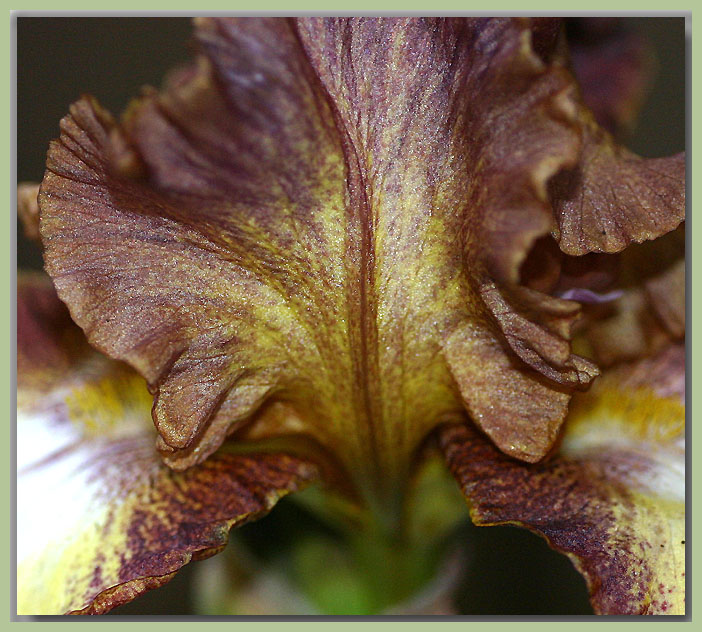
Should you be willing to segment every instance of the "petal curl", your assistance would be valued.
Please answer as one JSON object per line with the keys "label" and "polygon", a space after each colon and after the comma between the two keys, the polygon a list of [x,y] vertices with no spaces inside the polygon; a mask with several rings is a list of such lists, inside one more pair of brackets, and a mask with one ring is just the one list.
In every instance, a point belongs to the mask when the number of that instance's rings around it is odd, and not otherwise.
{"label": "petal curl", "polygon": [[[173,466],[185,467],[203,459],[220,445],[226,433],[258,408],[268,393],[278,387],[278,377],[292,358],[316,353],[308,334],[292,316],[279,289],[260,282],[257,268],[246,269],[240,258],[252,256],[245,241],[237,251],[226,250],[213,236],[193,229],[184,213],[139,181],[126,179],[111,172],[110,137],[119,134],[111,118],[93,102],[83,99],[72,107],[72,115],[64,120],[62,139],[52,145],[40,200],[47,269],[53,276],[60,295],[70,306],[74,320],[83,327],[92,343],[102,350],[135,366],[157,393],[153,414],[161,439],[161,447]],[[76,198],[83,202],[75,208]]]}
{"label": "petal curl", "polygon": [[77,613],[98,615],[170,580],[183,564],[215,554],[226,545],[229,528],[264,515],[282,496],[313,481],[317,471],[314,464],[282,454],[218,455],[181,475],[165,468],[153,447],[154,433],[149,417],[150,398],[142,378],[123,365],[96,354],[84,343],[46,277],[32,276],[18,281],[18,392],[17,559],[18,613],[27,615]]}
{"label": "petal curl", "polygon": [[591,392],[574,396],[560,451],[549,461],[534,465],[524,465],[503,456],[469,426],[448,426],[441,431],[440,442],[450,467],[467,498],[476,525],[512,524],[523,526],[545,537],[552,547],[568,555],[587,580],[595,610],[604,614],[684,614],[685,559],[684,452],[684,348],[678,345],[670,347],[653,358],[609,372],[597,382]]}
{"label": "petal curl", "polygon": [[[200,55],[197,65],[174,74],[161,94],[149,90],[118,125],[89,98],[76,103],[62,124],[62,137],[52,145],[40,200],[47,267],[74,318],[97,348],[136,367],[156,395],[153,414],[165,460],[180,470],[206,459],[229,434],[248,431],[250,423],[277,433],[306,432],[341,459],[350,476],[394,490],[407,476],[415,450],[440,419],[461,416],[466,406],[497,439],[503,427],[515,441],[498,441],[501,448],[534,461],[549,451],[572,389],[592,379],[594,368],[570,353],[565,327],[577,314],[552,316],[562,308],[544,296],[533,300],[530,310],[512,306],[513,318],[498,317],[488,289],[494,285],[512,293],[528,249],[553,227],[547,185],[553,174],[576,163],[579,145],[572,77],[562,68],[546,64],[532,51],[528,19],[230,20],[199,18],[195,32]],[[548,412],[524,417],[519,400],[534,387]],[[498,415],[484,405],[489,390],[504,394]],[[479,388],[463,378],[489,357]],[[271,402],[284,403],[287,415],[271,416]]]}
{"label": "petal curl", "polygon": [[[554,35],[557,22],[547,19],[537,19],[534,25],[537,42],[545,59],[571,67],[581,82],[581,100],[576,107],[577,126],[583,139],[577,165],[558,174],[549,184],[554,211],[554,235],[564,253],[579,256],[592,252],[617,253],[630,244],[657,238],[673,230],[685,219],[685,158],[683,153],[671,157],[644,159],[616,142],[612,134],[631,124],[644,94],[651,63],[643,41],[621,29],[621,21],[614,18],[592,18],[574,21],[580,29],[570,29],[568,43],[575,42],[569,49]],[[578,45],[578,34],[596,42],[590,47]]]}
{"label": "petal curl", "polygon": [[581,106],[579,113],[583,138],[583,145],[578,166],[555,177],[551,183],[556,225],[554,235],[564,253],[580,256],[590,252],[617,253],[631,243],[638,243],[659,237],[675,229],[685,218],[685,155],[681,153],[671,157],[643,159],[616,143],[608,132],[598,126],[589,110]]}
{"label": "petal curl", "polygon": [[587,387],[593,378],[599,374],[597,367],[585,359],[571,354],[570,341],[574,320],[579,314],[580,306],[577,302],[551,297],[524,287],[518,287],[507,290],[489,284],[482,289],[483,298],[500,325],[511,348],[524,362],[555,383],[574,386],[581,389]]}

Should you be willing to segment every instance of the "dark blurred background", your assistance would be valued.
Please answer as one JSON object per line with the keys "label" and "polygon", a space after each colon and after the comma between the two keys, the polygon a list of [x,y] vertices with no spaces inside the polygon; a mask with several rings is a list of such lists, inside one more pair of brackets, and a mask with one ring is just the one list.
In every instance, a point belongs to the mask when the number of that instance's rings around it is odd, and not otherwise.
{"label": "dark blurred background", "polygon": [[[85,93],[93,94],[108,109],[118,115],[144,85],[158,86],[167,70],[190,59],[190,20],[186,18],[45,18],[23,17],[17,18],[17,181],[41,181],[48,142],[58,136],[58,122],[67,112],[69,104]],[[525,531],[508,527],[478,529],[466,524],[464,536],[475,541],[472,564],[463,581],[459,603],[464,614],[567,615],[591,613],[584,582],[566,558],[551,551],[541,539]],[[685,49],[683,18],[630,18],[625,25],[646,35],[652,42],[658,62],[658,72],[634,133],[627,140],[628,147],[645,156],[662,156],[682,151],[685,147]],[[194,565],[186,566],[170,584],[116,610],[113,614],[192,614],[192,582]],[[17,259],[19,268],[41,268],[39,247],[24,238],[18,226]],[[280,523],[286,523],[286,502],[256,526],[274,538]]]}
{"label": "dark blurred background", "polygon": [[[191,26],[189,18],[45,18],[19,17],[17,23],[17,181],[41,181],[49,142],[59,136],[59,120],[68,113],[68,106],[84,94],[92,94],[117,117],[128,103],[145,85],[160,86],[164,74],[173,67],[187,62],[191,57]],[[41,267],[41,259],[35,246],[25,241],[18,225],[18,267]]]}

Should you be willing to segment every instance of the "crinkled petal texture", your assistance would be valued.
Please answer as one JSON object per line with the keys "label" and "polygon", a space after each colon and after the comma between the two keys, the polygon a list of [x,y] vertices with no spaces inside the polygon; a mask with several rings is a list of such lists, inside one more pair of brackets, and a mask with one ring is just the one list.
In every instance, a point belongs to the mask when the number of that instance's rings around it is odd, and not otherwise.
{"label": "crinkled petal texture", "polygon": [[626,30],[621,18],[580,18],[570,49],[564,46],[565,40],[556,36],[557,19],[539,18],[534,27],[537,48],[544,59],[572,66],[579,81],[583,102],[577,105],[577,124],[583,141],[577,165],[558,174],[550,183],[555,223],[553,234],[564,254],[580,256],[592,252],[617,253],[630,244],[654,239],[676,228],[685,217],[685,159],[682,153],[671,157],[644,159],[634,154],[616,142],[612,137],[633,124],[648,83],[652,62],[644,40]]}
{"label": "crinkled petal texture", "polygon": [[221,453],[185,473],[175,473],[163,464],[153,446],[155,433],[149,415],[151,400],[142,378],[122,364],[104,358],[88,347],[79,329],[74,326],[46,276],[21,277],[18,285],[17,561],[17,612],[23,615],[78,613],[100,614],[168,581],[183,564],[215,554],[225,546],[230,528],[263,515],[284,495],[314,481],[317,471],[313,464],[282,454],[255,454],[248,456]]}
{"label": "crinkled petal texture", "polygon": [[617,253],[630,244],[654,239],[676,228],[685,217],[685,159],[682,153],[671,157],[643,159],[615,142],[614,136],[633,123],[646,89],[651,63],[644,41],[626,31],[620,18],[582,18],[570,48],[566,47],[563,31],[558,37],[559,20],[554,18],[536,18],[533,25],[535,46],[542,58],[552,63],[572,66],[580,83],[582,102],[578,103],[576,117],[582,143],[577,165],[562,171],[549,183],[555,223],[553,234],[565,254],[579,256],[592,252]]}
{"label": "crinkled petal texture", "polygon": [[[212,454],[228,434],[259,436],[290,433],[315,437],[359,486],[399,490],[419,444],[439,421],[469,416],[507,453],[532,462],[544,457],[553,444],[573,390],[586,387],[598,370],[570,352],[569,338],[579,305],[518,287],[519,269],[534,241],[555,227],[548,182],[565,167],[585,175],[579,195],[589,198],[601,173],[578,168],[583,124],[571,75],[557,63],[545,63],[532,49],[528,19],[211,19],[196,20],[197,64],[172,75],[161,93],[147,92],[117,125],[92,99],[80,100],[62,122],[62,137],[52,144],[39,200],[46,264],[60,295],[94,346],[138,369],[155,395],[153,414],[163,456],[173,468],[184,469]],[[599,198],[580,228],[600,227],[599,213],[644,215],[652,209],[635,195],[618,196],[619,207]],[[624,240],[668,229],[668,222],[641,222],[647,226]],[[605,175],[624,164],[617,154],[595,164]],[[573,212],[560,208],[561,242],[578,236],[563,223]],[[649,182],[633,162],[637,185]]]}
{"label": "crinkled petal texture", "polygon": [[545,537],[552,547],[568,555],[587,580],[595,612],[606,614],[685,614],[685,566],[684,347],[672,345],[651,358],[607,372],[588,393],[574,396],[561,447],[552,459],[536,465],[521,464],[503,455],[475,431],[463,426],[446,426],[439,438],[450,467],[461,486],[469,504],[473,520],[480,525],[511,524],[521,525]]}
{"label": "crinkled petal texture", "polygon": [[572,66],[580,82],[583,102],[577,105],[577,124],[583,141],[577,165],[558,174],[550,183],[555,223],[553,234],[564,253],[579,256],[591,252],[616,253],[629,245],[653,239],[676,228],[685,217],[685,157],[682,153],[671,157],[644,159],[616,143],[612,135],[633,124],[645,90],[651,63],[643,41],[626,31],[617,18],[582,18],[573,45],[569,50],[557,35],[558,19],[538,18],[534,27],[536,47],[544,59]]}
{"label": "crinkled petal texture", "polygon": [[[355,20],[201,20],[195,32],[202,54],[196,67],[174,74],[162,94],[150,93],[132,106],[121,128],[91,100],[78,101],[62,124],[62,137],[52,145],[40,196],[41,224],[47,267],[75,319],[98,348],[135,366],[157,394],[153,414],[168,464],[183,469],[211,454],[225,437],[256,417],[258,431],[309,433],[334,452],[355,477],[391,484],[404,477],[414,450],[439,417],[463,412],[453,376],[478,420],[507,450],[538,459],[549,447],[565,410],[567,395],[543,382],[538,372],[545,365],[560,383],[580,380],[559,328],[520,322],[509,334],[517,347],[546,346],[545,358],[531,354],[526,365],[508,350],[502,327],[512,308],[495,283],[515,281],[517,266],[533,239],[551,228],[544,183],[562,164],[575,161],[578,136],[568,125],[570,84],[564,72],[547,68],[530,52],[527,24],[513,21]],[[499,427],[482,386],[472,384],[468,372],[488,353],[490,382],[505,391]],[[539,391],[540,415],[516,407],[532,385]],[[286,415],[270,415],[272,400],[285,404]],[[141,170],[149,174],[146,181],[124,176]]]}
{"label": "crinkled petal texture", "polygon": [[683,221],[685,214],[685,157],[683,153],[670,157],[644,159],[616,144],[610,134],[598,126],[590,112],[581,106],[580,112],[583,146],[579,165],[573,169],[565,171],[554,178],[551,187],[557,224],[554,235],[565,253],[578,256],[591,252],[616,253],[630,244],[653,239],[674,229]]}

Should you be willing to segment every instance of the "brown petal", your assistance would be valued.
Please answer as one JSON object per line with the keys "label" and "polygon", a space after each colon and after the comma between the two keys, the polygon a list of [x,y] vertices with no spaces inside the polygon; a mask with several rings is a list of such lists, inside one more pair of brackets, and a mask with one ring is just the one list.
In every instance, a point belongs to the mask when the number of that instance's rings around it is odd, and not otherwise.
{"label": "brown petal", "polygon": [[[493,308],[487,290],[493,278],[509,284],[518,281],[519,268],[534,240],[548,231],[550,209],[546,203],[546,183],[560,168],[574,164],[579,140],[569,124],[574,113],[571,82],[561,70],[544,66],[529,47],[528,23],[497,20],[390,20],[380,21],[309,20],[300,25],[304,45],[333,102],[335,112],[355,155],[367,161],[360,178],[371,193],[372,215],[391,227],[399,245],[388,248],[396,280],[415,268],[414,255],[419,249],[427,260],[440,260],[433,275],[445,297],[455,264],[455,235],[459,235],[472,288],[441,346],[467,409],[503,450],[532,461],[541,458],[550,447],[566,409],[568,394],[519,364],[503,347],[504,336],[517,340],[504,319],[495,324],[485,312]],[[559,371],[530,357],[531,365],[558,382],[589,381],[594,373],[591,365]],[[547,339],[556,342],[534,322],[522,316],[522,344],[517,353],[527,356],[526,347]],[[397,323],[407,322],[406,305],[422,305],[421,294],[405,289],[394,300],[402,309],[387,307]],[[581,362],[571,356],[567,340],[559,340],[557,365]],[[444,218],[442,231],[415,230],[423,214],[435,221]],[[524,393],[533,392],[531,410],[523,409]],[[444,317],[450,323],[450,309],[445,308]],[[456,211],[440,213],[442,205]],[[401,210],[412,207],[403,218]]]}
{"label": "brown petal", "polygon": [[149,417],[150,398],[142,379],[124,366],[74,343],[79,330],[72,324],[47,279],[36,276],[18,281],[18,352],[17,499],[18,611],[20,615],[78,613],[100,614],[170,580],[183,564],[215,554],[225,546],[230,528],[261,516],[282,496],[309,483],[317,475],[315,465],[283,454],[218,455],[181,475],[165,467],[153,448],[154,432]]}
{"label": "brown petal", "polygon": [[20,183],[17,188],[17,209],[18,215],[23,224],[25,235],[28,239],[39,240],[39,210],[38,201],[39,185],[35,183]]}
{"label": "brown petal", "polygon": [[[299,20],[202,18],[197,21],[198,63],[171,76],[163,93],[149,92],[131,107],[120,127],[90,99],[81,100],[62,123],[62,137],[52,145],[40,200],[47,268],[76,320],[96,347],[136,367],[156,395],[153,413],[166,463],[182,470],[202,460],[228,436],[253,423],[276,433],[307,433],[333,453],[360,485],[376,485],[393,497],[412,466],[414,452],[440,418],[463,415],[463,402],[478,396],[455,377],[483,364],[482,349],[496,364],[483,370],[516,394],[537,388],[548,409],[546,426],[529,458],[545,454],[565,411],[569,389],[593,371],[570,355],[560,316],[520,313],[518,333],[495,317],[480,290],[486,282],[512,287],[531,243],[552,229],[546,182],[558,169],[575,164],[580,141],[574,125],[573,82],[565,69],[545,65],[531,49],[527,19],[424,20],[420,19]],[[501,423],[518,444],[533,442],[517,396],[503,399]],[[541,363],[526,349],[531,345],[549,356]],[[545,312],[561,309],[542,301]],[[285,420],[270,412],[285,409]],[[513,349],[537,369],[528,368]]]}
{"label": "brown petal", "polygon": [[447,426],[441,432],[440,441],[450,467],[470,504],[473,521],[480,525],[513,524],[523,526],[544,536],[552,547],[567,554],[587,579],[595,611],[604,614],[684,614],[685,573],[684,462],[684,410],[682,399],[684,384],[684,349],[673,346],[656,357],[603,376],[589,393],[574,396],[562,446],[552,460],[534,465],[521,464],[501,454],[470,426]]}
{"label": "brown petal", "polygon": [[499,323],[507,341],[514,352],[527,364],[545,377],[559,384],[568,385],[581,389],[586,388],[599,373],[595,365],[581,357],[571,354],[570,343],[574,321],[579,314],[580,306],[577,302],[555,298],[524,287],[501,289],[493,284],[486,284],[481,289],[481,294],[486,304]]}
{"label": "brown petal", "polygon": [[581,107],[580,112],[583,146],[578,166],[557,176],[550,184],[557,226],[554,235],[563,251],[571,255],[581,255],[591,252],[617,253],[631,243],[654,239],[674,229],[685,219],[685,155],[681,154],[666,158],[643,159],[615,143],[610,134],[598,127],[589,111]]}
{"label": "brown petal", "polygon": [[487,336],[482,339],[476,338],[475,332],[458,330],[447,342],[445,353],[471,419],[482,428],[499,449],[515,458],[531,462],[539,461],[549,452],[558,435],[558,431],[567,411],[570,394],[557,389],[540,379],[537,373],[519,366],[499,342]]}
{"label": "brown petal", "polygon": [[51,287],[50,280],[42,273],[22,273],[18,280],[17,326],[17,364],[18,378],[26,385],[28,381],[36,383],[37,387],[51,388],[72,363],[87,352],[88,346],[79,329],[72,325],[69,314]]}
{"label": "brown petal", "polygon": [[[506,454],[531,462],[539,461],[551,449],[566,412],[572,389],[585,389],[598,374],[598,368],[586,359],[571,353],[570,339],[572,330],[580,311],[579,303],[557,299],[525,287],[499,286],[486,280],[481,287],[481,297],[493,321],[476,327],[475,323],[464,323],[445,342],[444,351],[452,373],[471,418]],[[493,337],[479,334],[482,328],[493,331]]]}
{"label": "brown petal", "polygon": [[[153,414],[167,450],[184,450],[184,466],[204,458],[219,445],[232,424],[250,414],[276,384],[275,375],[284,359],[276,359],[271,344],[286,348],[281,338],[299,339],[284,314],[266,319],[266,327],[247,349],[237,342],[251,334],[252,323],[260,322],[256,312],[282,302],[272,289],[261,284],[253,273],[230,261],[233,254],[180,219],[178,210],[142,183],[118,176],[109,169],[110,138],[116,129],[109,116],[91,101],[83,100],[72,107],[72,114],[63,121],[63,137],[52,145],[40,200],[47,270],[54,276],[59,295],[70,305],[74,319],[98,348],[132,364],[164,398],[158,396]],[[192,454],[196,436],[202,442],[202,450]]]}
{"label": "brown petal", "polygon": [[546,182],[561,168],[575,164],[579,136],[568,124],[574,116],[573,86],[565,72],[544,66],[531,49],[528,21],[489,19],[450,20],[420,19],[357,20],[315,19],[300,23],[301,38],[313,64],[332,100],[340,128],[346,132],[354,155],[361,157],[360,176],[372,192],[371,203],[381,207],[373,212],[381,219],[393,206],[401,210],[409,201],[419,210],[448,206],[443,214],[456,216],[455,230],[462,230],[467,259],[483,261],[498,280],[517,282],[518,267],[535,238],[547,232]]}

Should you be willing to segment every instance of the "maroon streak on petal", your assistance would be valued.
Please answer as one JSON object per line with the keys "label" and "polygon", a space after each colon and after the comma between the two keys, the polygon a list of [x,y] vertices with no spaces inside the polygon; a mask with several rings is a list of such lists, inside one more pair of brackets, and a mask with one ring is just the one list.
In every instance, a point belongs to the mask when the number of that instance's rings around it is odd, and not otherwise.
{"label": "maroon streak on petal", "polygon": [[[317,476],[314,465],[284,454],[270,453],[243,455],[218,454],[183,474],[172,473],[163,464],[154,462],[151,437],[147,445],[150,456],[146,459],[138,456],[128,463],[132,469],[150,480],[150,484],[130,486],[128,481],[111,481],[111,485],[122,483],[121,499],[111,501],[111,510],[102,531],[113,532],[112,522],[117,521],[126,531],[126,543],[115,552],[107,546],[100,551],[104,557],[118,553],[121,561],[117,578],[104,574],[99,582],[92,582],[92,589],[110,586],[91,596],[88,592],[83,598],[90,604],[75,610],[74,614],[101,614],[134,598],[146,590],[159,586],[172,578],[174,572],[190,561],[203,559],[219,552],[226,546],[230,529],[261,517],[271,510],[280,498],[309,484]],[[131,454],[140,452],[136,444],[122,446]]]}
{"label": "maroon streak on petal", "polygon": [[522,464],[500,453],[478,431],[467,425],[445,426],[440,432],[440,444],[469,504],[473,521],[478,525],[513,524],[527,528],[545,537],[552,547],[568,555],[587,580],[594,609],[600,614],[685,614],[684,409],[680,390],[684,382],[684,349],[674,346],[649,360],[605,374],[588,393],[574,396],[560,449],[551,459],[535,465]]}
{"label": "maroon streak on petal", "polygon": [[19,614],[102,613],[168,581],[183,564],[215,554],[225,546],[230,528],[262,516],[283,496],[317,479],[316,465],[285,454],[218,454],[185,473],[175,473],[164,465],[154,449],[154,432],[149,413],[150,399],[142,378],[124,365],[107,359],[80,342],[80,330],[72,323],[47,278],[35,276],[18,281],[18,368],[17,577]]}
{"label": "maroon streak on petal", "polygon": [[[405,275],[417,265],[410,260],[419,249],[427,260],[440,248],[442,264],[434,275],[444,296],[450,291],[457,257],[465,261],[468,285],[459,319],[441,345],[467,409],[505,451],[530,460],[541,458],[551,445],[569,397],[563,392],[543,384],[541,377],[520,365],[503,347],[507,319],[494,321],[485,289],[494,278],[509,283],[517,282],[519,267],[535,239],[547,232],[551,219],[546,197],[546,181],[561,168],[574,164],[579,139],[570,125],[573,114],[572,85],[562,70],[545,67],[530,49],[528,25],[519,21],[483,20],[361,20],[355,23],[317,19],[300,24],[303,43],[333,103],[339,127],[346,133],[346,154],[360,159],[358,188],[362,190],[373,225],[388,226],[407,246],[375,250],[376,286],[388,287],[384,277]],[[444,217],[445,230],[431,234],[436,251],[427,239],[411,240],[424,208],[429,219]],[[403,291],[390,304],[386,295],[377,299],[400,323],[407,322],[405,305],[412,305],[414,292]],[[538,345],[543,333],[538,326],[523,322],[524,348]],[[533,411],[522,410],[523,393],[537,390]],[[532,361],[531,366],[541,372],[549,363]],[[562,373],[550,370],[549,377],[562,382]],[[462,256],[455,252],[455,241],[463,247]],[[584,385],[592,377],[579,372]]]}
{"label": "maroon streak on petal", "polygon": [[300,23],[302,41],[333,103],[339,125],[347,134],[348,151],[361,158],[360,173],[372,216],[384,220],[377,203],[416,198],[417,177],[421,177],[424,204],[442,202],[456,207],[467,259],[483,261],[498,279],[516,282],[518,266],[535,238],[547,232],[548,214],[545,190],[546,181],[562,167],[574,165],[579,138],[569,125],[574,115],[573,86],[566,72],[544,66],[531,50],[528,21],[472,19],[466,20],[403,19],[346,21],[314,19]]}

